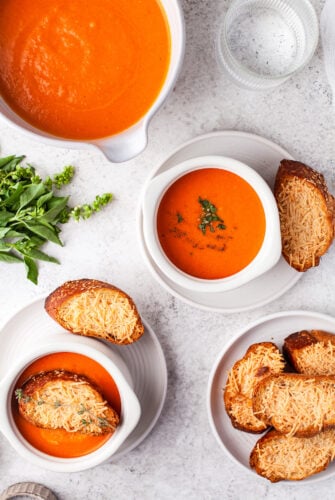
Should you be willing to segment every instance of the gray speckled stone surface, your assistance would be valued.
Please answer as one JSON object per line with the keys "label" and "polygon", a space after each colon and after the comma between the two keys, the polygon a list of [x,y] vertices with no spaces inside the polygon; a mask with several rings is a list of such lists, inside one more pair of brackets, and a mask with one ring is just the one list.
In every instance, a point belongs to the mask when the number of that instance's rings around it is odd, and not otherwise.
{"label": "gray speckled stone surface", "polygon": [[[328,500],[334,497],[335,478],[312,485],[271,484],[264,480],[246,473],[225,456],[212,435],[207,418],[205,401],[208,376],[218,351],[241,327],[266,314],[288,309],[308,309],[335,315],[335,247],[331,249],[318,269],[311,270],[284,296],[267,306],[245,313],[225,315],[197,310],[172,297],[156,283],[142,261],[137,240],[135,215],[142,186],[149,173],[175,148],[184,141],[206,132],[229,129],[248,131],[264,136],[283,146],[297,158],[316,167],[325,174],[331,188],[335,193],[335,110],[324,72],[321,47],[303,71],[274,91],[255,93],[238,88],[221,73],[216,64],[213,49],[217,20],[229,2],[222,0],[184,0],[187,35],[187,45],[184,66],[172,95],[153,120],[149,132],[149,147],[138,158],[122,165],[112,165],[97,151],[88,152],[58,149],[35,142],[4,125],[0,125],[0,154],[22,153],[44,173],[51,173],[65,164],[74,164],[78,168],[75,182],[68,189],[73,202],[90,198],[99,192],[111,190],[117,199],[108,210],[83,224],[69,224],[63,228],[64,248],[49,248],[62,261],[61,267],[41,264],[39,286],[35,286],[26,281],[22,267],[1,265],[0,316],[1,321],[16,311],[19,306],[39,295],[48,293],[65,280],[86,277],[102,279],[115,283],[133,296],[140,310],[154,329],[163,346],[168,364],[169,380],[167,400],[157,425],[141,445],[115,462],[82,473],[66,474],[51,473],[33,466],[17,456],[5,439],[0,435],[0,490],[17,481],[38,481],[53,489],[61,500],[96,499],[220,499],[272,499],[313,500],[318,497]],[[319,14],[323,3],[313,0]]]}

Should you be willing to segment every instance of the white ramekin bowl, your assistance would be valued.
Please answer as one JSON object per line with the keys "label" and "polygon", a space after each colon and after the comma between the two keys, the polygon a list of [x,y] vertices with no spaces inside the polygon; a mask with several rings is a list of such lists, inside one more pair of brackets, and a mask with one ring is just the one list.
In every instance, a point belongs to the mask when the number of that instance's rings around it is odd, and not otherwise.
{"label": "white ramekin bowl", "polygon": [[[238,288],[269,270],[277,263],[281,255],[281,240],[279,216],[276,201],[270,188],[263,178],[252,168],[234,159],[221,156],[204,156],[190,159],[181,163],[158,175],[148,182],[144,189],[142,201],[144,240],[150,255],[162,272],[172,281],[183,288],[197,292],[212,293],[223,292]],[[189,172],[205,168],[219,168],[236,174],[245,180],[256,192],[264,208],[266,226],[263,243],[256,257],[244,268],[239,272],[222,279],[201,279],[187,274],[176,267],[166,255],[159,241],[157,230],[157,214],[160,203],[167,189],[178,179]]]}
{"label": "white ramekin bowl", "polygon": [[[132,389],[132,381],[128,370],[123,360],[103,342],[85,337],[75,336],[69,340],[69,334],[59,333],[37,346],[31,348],[25,356],[17,361],[13,360],[13,368],[0,383],[0,429],[16,451],[24,458],[36,465],[57,472],[74,472],[84,470],[98,465],[110,459],[137,425],[141,414],[140,402]],[[121,400],[121,407],[120,424],[110,439],[99,448],[93,452],[77,458],[58,458],[39,451],[26,441],[17,428],[12,413],[12,400],[14,387],[21,373],[37,359],[56,352],[71,352],[81,354],[94,360],[107,370],[114,380],[118,388]]]}
{"label": "white ramekin bowl", "polygon": [[28,135],[33,139],[56,146],[73,149],[84,149],[95,147],[101,150],[110,161],[115,162],[123,162],[129,160],[142,152],[146,147],[148,140],[148,128],[151,119],[166,99],[172,90],[180,71],[183,59],[185,47],[185,30],[184,25],[183,12],[178,0],[160,0],[162,6],[164,10],[169,25],[171,40],[171,55],[169,69],[163,86],[154,102],[147,112],[137,123],[120,133],[104,138],[85,141],[64,139],[60,137],[49,134],[31,125],[14,112],[6,103],[0,95],[0,119],[17,130]]}

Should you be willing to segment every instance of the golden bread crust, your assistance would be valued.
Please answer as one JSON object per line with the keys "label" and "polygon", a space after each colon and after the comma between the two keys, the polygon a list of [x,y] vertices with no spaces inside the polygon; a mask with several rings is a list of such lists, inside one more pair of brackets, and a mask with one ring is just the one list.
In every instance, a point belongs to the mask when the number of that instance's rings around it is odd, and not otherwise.
{"label": "golden bread crust", "polygon": [[277,373],[283,371],[285,367],[285,363],[281,354],[276,345],[271,342],[262,342],[250,346],[243,358],[236,362],[229,372],[224,394],[224,404],[233,426],[238,429],[248,432],[259,433],[264,431],[268,426],[254,415],[252,407],[252,396],[255,386],[265,377],[272,373]]}
{"label": "golden bread crust", "polygon": [[310,375],[335,375],[335,335],[324,331],[316,330],[307,331],[305,330],[289,335],[284,342],[283,351],[293,367],[299,373]]}
{"label": "golden bread crust", "polygon": [[335,426],[335,376],[326,376],[320,375],[312,376],[290,373],[269,375],[256,386],[252,400],[253,410],[259,419],[283,434],[294,435],[298,437],[308,437]]}
{"label": "golden bread crust", "polygon": [[45,311],[65,329],[75,334],[100,338],[118,344],[129,344],[138,340],[144,334],[144,327],[135,304],[129,295],[115,286],[98,280],[88,279],[82,279],[66,282],[51,293],[45,300]]}
{"label": "golden bread crust", "polygon": [[289,264],[297,270],[302,272],[319,264],[321,256],[325,254],[334,239],[334,198],[329,192],[323,175],[305,164],[291,160],[282,160],[276,176],[274,192],[279,211],[282,240],[282,254]]}
{"label": "golden bread crust", "polygon": [[289,436],[284,435],[275,430],[271,430],[264,436],[259,439],[252,451],[250,457],[250,466],[260,475],[266,478],[272,482],[277,482],[283,480],[300,480],[325,470],[335,455],[335,430],[331,429],[308,438]]}

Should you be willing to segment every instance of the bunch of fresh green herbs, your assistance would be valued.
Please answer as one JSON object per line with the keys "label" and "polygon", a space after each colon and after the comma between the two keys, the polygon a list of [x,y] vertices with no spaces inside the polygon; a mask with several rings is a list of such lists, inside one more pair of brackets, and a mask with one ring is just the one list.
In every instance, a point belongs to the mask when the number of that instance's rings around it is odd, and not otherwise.
{"label": "bunch of fresh green herbs", "polygon": [[36,174],[35,168],[29,164],[22,166],[23,157],[9,156],[0,159],[0,262],[15,263],[24,263],[27,273],[27,278],[37,285],[38,271],[37,260],[59,263],[57,259],[44,253],[41,248],[48,240],[62,246],[59,234],[61,232],[60,225],[66,223],[72,218],[76,221],[89,218],[93,213],[99,211],[112,200],[112,194],[108,193],[96,197],[92,203],[73,207],[68,206],[69,196],[57,196],[55,192],[72,181],[75,169],[71,166],[65,166],[62,172],[44,180]]}

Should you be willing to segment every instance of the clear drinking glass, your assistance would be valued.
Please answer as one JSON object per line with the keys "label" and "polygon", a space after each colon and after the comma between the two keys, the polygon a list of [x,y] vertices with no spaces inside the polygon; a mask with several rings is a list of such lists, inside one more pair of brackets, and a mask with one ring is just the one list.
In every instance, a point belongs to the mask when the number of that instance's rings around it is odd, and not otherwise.
{"label": "clear drinking glass", "polygon": [[226,72],[236,83],[245,88],[257,90],[272,88],[280,84],[306,65],[313,55],[317,45],[319,35],[318,20],[314,9],[308,0],[233,0],[220,26],[217,48],[218,58],[220,63]]}

